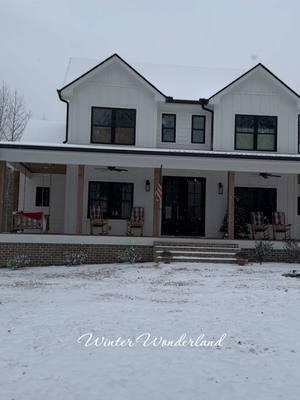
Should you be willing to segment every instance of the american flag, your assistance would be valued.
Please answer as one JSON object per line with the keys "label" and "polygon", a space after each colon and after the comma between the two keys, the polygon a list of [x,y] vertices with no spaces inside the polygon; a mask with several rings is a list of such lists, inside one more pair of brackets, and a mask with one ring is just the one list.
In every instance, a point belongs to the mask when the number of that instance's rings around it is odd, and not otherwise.
{"label": "american flag", "polygon": [[155,190],[155,198],[157,202],[160,202],[162,199],[162,164],[160,170],[160,175],[159,182],[158,182],[156,187]]}

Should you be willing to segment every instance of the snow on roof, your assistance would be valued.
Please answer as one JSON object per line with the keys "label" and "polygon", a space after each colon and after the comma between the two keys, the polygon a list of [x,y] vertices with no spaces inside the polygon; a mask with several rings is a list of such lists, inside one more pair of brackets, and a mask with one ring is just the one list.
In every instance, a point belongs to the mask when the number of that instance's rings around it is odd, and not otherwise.
{"label": "snow on roof", "polygon": [[[208,98],[237,78],[247,70],[245,69],[223,68],[212,68],[196,66],[172,65],[165,65],[141,63],[137,63],[128,61],[131,66],[135,69],[145,78],[167,96],[171,96],[176,99],[182,99],[197,100],[200,98]],[[102,60],[79,58],[70,58],[64,79],[63,86],[68,84],[90,70],[92,68],[99,64]]]}
{"label": "snow on roof", "polygon": [[20,141],[28,143],[62,143],[65,139],[66,126],[64,122],[55,122],[46,120],[42,120],[30,119],[23,133],[22,137]]}

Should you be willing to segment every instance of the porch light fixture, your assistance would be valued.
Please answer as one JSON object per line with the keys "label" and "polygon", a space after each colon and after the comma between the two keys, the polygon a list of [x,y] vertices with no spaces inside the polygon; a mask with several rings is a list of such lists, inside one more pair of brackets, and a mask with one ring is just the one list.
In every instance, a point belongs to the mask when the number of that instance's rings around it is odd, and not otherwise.
{"label": "porch light fixture", "polygon": [[220,181],[218,184],[218,194],[221,195],[223,194],[223,185]]}
{"label": "porch light fixture", "polygon": [[145,183],[145,188],[146,192],[150,192],[151,187],[150,182],[151,181],[147,179]]}

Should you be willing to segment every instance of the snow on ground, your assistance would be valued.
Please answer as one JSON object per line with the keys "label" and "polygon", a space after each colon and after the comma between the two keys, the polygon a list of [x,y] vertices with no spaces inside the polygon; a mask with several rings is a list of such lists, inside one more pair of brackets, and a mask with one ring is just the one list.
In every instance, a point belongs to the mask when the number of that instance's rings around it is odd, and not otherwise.
{"label": "snow on ground", "polygon": [[[300,301],[300,280],[280,276],[296,266],[280,264],[269,264],[240,267],[233,265],[178,264],[164,265],[145,264],[141,266],[123,265],[99,265],[95,266],[30,268],[16,271],[0,269],[0,335],[1,339],[0,362],[0,398],[4,400],[108,400],[145,400],[253,399],[260,400],[299,399],[300,331],[299,305]],[[221,347],[145,347],[140,343],[132,347],[86,347],[76,339],[88,331],[101,338],[136,338],[144,332],[176,341],[183,333],[195,339],[204,332],[207,339],[217,339],[224,333],[228,334]]]}

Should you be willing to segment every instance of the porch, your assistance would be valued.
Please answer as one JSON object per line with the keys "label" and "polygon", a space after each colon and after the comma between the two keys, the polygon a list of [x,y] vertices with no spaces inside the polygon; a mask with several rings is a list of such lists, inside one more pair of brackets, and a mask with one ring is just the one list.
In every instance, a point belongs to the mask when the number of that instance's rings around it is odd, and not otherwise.
{"label": "porch", "polygon": [[[283,211],[291,228],[292,237],[299,238],[298,189],[299,156],[286,156],[284,160],[282,155],[263,155],[194,151],[180,151],[172,152],[159,149],[132,149],[128,150],[93,146],[79,146],[63,145],[59,146],[0,144],[0,211],[2,232],[10,232],[12,227],[10,219],[13,211],[23,211],[43,214],[48,216],[49,222],[48,236],[55,234],[64,235],[90,235],[90,207],[93,202],[102,202],[101,195],[105,192],[104,211],[108,226],[107,237],[96,238],[104,242],[118,240],[127,235],[127,227],[132,207],[142,207],[144,211],[144,220],[143,239],[136,237],[140,232],[133,232],[134,238],[126,238],[131,244],[138,240],[155,240],[152,238],[180,238],[180,240],[223,239],[226,232],[227,239],[232,240],[236,237],[234,230],[235,208],[235,193],[239,192],[247,199],[247,193],[267,201],[259,201],[269,214],[273,211]],[[157,199],[156,190],[159,181],[162,186],[162,201]],[[226,231],[222,230],[225,215],[228,215],[228,225]],[[9,169],[13,177],[8,189],[7,173]],[[40,231],[23,230],[23,233],[36,233],[40,236]],[[250,238],[251,229],[248,234],[244,236],[245,242]],[[271,223],[269,215],[270,235],[272,240]],[[19,231],[17,240],[22,240]],[[253,194],[254,190],[258,191],[259,195]],[[75,159],[80,163],[74,164]]]}

